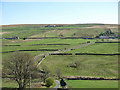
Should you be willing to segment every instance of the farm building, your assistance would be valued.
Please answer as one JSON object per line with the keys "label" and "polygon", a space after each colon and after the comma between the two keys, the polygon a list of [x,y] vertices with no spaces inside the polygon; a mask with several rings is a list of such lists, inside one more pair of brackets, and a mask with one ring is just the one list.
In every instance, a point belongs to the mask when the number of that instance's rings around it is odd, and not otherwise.
{"label": "farm building", "polygon": [[115,39],[115,37],[113,36],[100,36],[100,39]]}
{"label": "farm building", "polygon": [[19,39],[19,37],[18,36],[14,36],[11,38],[15,39]]}
{"label": "farm building", "polygon": [[115,37],[118,37],[118,34],[115,34]]}
{"label": "farm building", "polygon": [[47,27],[55,27],[57,25],[46,25],[48,26],[44,26]]}
{"label": "farm building", "polygon": [[19,39],[19,37],[18,36],[14,36],[11,38],[3,38],[6,39]]}
{"label": "farm building", "polygon": [[115,39],[115,37],[113,36],[109,36],[109,39]]}
{"label": "farm building", "polygon": [[63,27],[63,25],[56,25],[56,27]]}
{"label": "farm building", "polygon": [[98,38],[103,39],[109,39],[109,37],[107,36],[101,36]]}
{"label": "farm building", "polygon": [[81,38],[84,39],[95,39],[93,38]]}
{"label": "farm building", "polygon": [[44,27],[62,27],[64,25],[47,25]]}

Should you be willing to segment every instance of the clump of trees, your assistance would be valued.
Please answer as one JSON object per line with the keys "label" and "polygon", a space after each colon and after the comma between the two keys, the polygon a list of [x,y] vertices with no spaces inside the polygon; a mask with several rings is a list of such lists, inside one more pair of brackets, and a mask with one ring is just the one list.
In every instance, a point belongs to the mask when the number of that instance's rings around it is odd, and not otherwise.
{"label": "clump of trees", "polygon": [[29,83],[32,78],[31,79],[32,74],[36,72],[37,71],[37,67],[36,69],[34,62],[33,63],[33,59],[31,55],[27,53],[16,52],[9,58],[5,58],[7,59],[3,60],[3,73],[5,73],[7,75],[11,75],[11,76],[18,84],[20,89],[21,88],[26,88],[27,84]]}
{"label": "clump of trees", "polygon": [[106,28],[104,33],[100,33],[99,36],[109,36],[115,34],[110,30],[112,29]]}

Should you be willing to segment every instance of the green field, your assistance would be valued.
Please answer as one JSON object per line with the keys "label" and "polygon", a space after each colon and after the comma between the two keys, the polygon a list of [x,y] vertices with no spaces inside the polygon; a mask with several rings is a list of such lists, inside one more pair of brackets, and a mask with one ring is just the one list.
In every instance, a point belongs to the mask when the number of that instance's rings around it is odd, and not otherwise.
{"label": "green field", "polygon": [[[7,42],[7,40],[3,40],[3,45],[22,45],[20,46],[2,46],[2,52],[12,51],[23,50],[30,50],[34,49],[32,50],[36,49],[34,50],[41,49],[57,49],[61,50],[66,48],[70,48],[75,46],[79,46],[83,44],[80,43],[85,43],[89,40],[77,39],[72,39],[74,40],[70,39],[43,39],[39,40],[8,40],[9,43],[8,44],[4,43],[4,41]],[[52,51],[25,51],[23,52],[28,52],[34,56],[40,54],[48,52],[54,52]],[[68,45],[32,45],[34,44],[70,44]],[[8,55],[8,53],[4,53],[3,52],[3,57],[7,57],[5,56]],[[96,40],[90,40],[93,42]],[[9,55],[10,54],[11,54],[10,52]]]}
{"label": "green field", "polygon": [[[73,55],[71,56],[48,56],[41,65],[48,65],[46,66],[50,69],[51,73],[55,74],[56,76],[56,72],[57,68],[60,68],[62,72],[62,75],[65,76],[87,76],[102,77],[116,77],[117,79],[118,75],[118,56],[96,56],[92,55],[94,56],[84,55],[79,55],[77,56]],[[68,66],[70,65],[74,65],[75,62],[80,63],[79,67],[78,68],[74,68]]]}
{"label": "green field", "polygon": [[68,87],[73,88],[118,88],[118,81],[113,80],[109,81],[111,80],[66,80]]}
{"label": "green field", "polygon": [[84,47],[80,48],[70,51],[67,52],[69,53],[92,53],[105,54],[112,54],[119,53],[118,48],[118,43],[97,43]]}

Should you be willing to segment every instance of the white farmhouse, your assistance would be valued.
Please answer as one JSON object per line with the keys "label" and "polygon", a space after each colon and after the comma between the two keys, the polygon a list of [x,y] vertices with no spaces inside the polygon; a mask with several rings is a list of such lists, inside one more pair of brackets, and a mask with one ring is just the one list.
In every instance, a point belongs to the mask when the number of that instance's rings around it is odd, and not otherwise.
{"label": "white farmhouse", "polygon": [[101,36],[98,38],[103,39],[109,39],[109,37],[107,36]]}

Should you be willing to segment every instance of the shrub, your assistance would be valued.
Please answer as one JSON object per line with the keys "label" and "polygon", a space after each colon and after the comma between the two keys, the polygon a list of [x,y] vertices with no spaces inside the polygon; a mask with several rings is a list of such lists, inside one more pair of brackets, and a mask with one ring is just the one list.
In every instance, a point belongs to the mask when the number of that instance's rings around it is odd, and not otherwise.
{"label": "shrub", "polygon": [[51,77],[50,77],[45,80],[46,82],[46,86],[49,87],[53,85],[54,81],[55,80]]}

